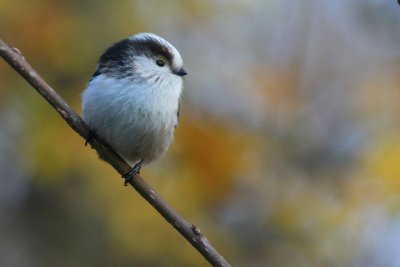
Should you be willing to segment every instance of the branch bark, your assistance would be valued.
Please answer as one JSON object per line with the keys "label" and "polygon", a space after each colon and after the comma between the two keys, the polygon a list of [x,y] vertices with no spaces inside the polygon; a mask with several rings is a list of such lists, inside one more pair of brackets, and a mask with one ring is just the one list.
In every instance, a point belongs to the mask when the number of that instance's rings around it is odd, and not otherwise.
{"label": "branch bark", "polygon": [[[199,228],[189,223],[158,195],[152,187],[140,176],[136,175],[130,182],[131,186],[159,212],[162,217],[167,221],[200,252],[211,265],[221,267],[231,266],[215,248],[211,244],[205,236],[201,232]],[[69,125],[73,130],[86,140],[89,136],[89,129],[80,116],[66,103],[64,99],[53,90],[50,86],[30,65],[25,59],[18,49],[11,47],[0,38],[0,56],[16,71],[52,106]],[[121,175],[127,172],[131,168],[112,148],[96,137],[92,137],[89,142],[92,147],[97,150],[101,157],[103,159],[112,165]]]}

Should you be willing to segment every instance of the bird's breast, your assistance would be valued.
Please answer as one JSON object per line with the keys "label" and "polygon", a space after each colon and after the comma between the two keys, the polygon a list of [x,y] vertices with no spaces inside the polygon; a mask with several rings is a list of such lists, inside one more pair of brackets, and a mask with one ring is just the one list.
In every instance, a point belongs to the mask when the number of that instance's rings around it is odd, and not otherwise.
{"label": "bird's breast", "polygon": [[143,158],[146,163],[165,153],[168,147],[172,142],[174,129],[177,122],[177,116],[178,104],[182,88],[182,83],[172,81],[168,83],[149,85],[145,83],[141,83],[108,79],[100,79],[91,82],[88,87],[83,96],[83,103],[84,117],[89,126],[95,130],[97,134],[105,140],[122,156],[129,161],[133,162]]}

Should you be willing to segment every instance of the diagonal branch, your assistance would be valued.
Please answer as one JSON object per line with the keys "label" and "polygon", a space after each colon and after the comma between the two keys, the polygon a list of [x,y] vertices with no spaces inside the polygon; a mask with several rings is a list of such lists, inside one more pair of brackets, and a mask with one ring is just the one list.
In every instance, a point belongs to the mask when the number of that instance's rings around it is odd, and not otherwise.
{"label": "diagonal branch", "polygon": [[[226,267],[230,265],[211,244],[205,236],[201,233],[199,228],[189,223],[181,216],[167,203],[162,199],[142,177],[136,175],[130,182],[131,186],[144,198],[183,236],[204,256],[208,262],[214,266]],[[0,38],[0,56],[27,81],[31,84],[42,97],[45,98],[69,125],[72,129],[85,139],[89,137],[89,129],[80,116],[66,103],[64,99],[55,92],[47,83],[29,64],[22,55],[18,49],[11,47]],[[89,142],[92,147],[97,150],[101,157],[103,159],[112,165],[120,174],[124,174],[131,168],[112,148],[96,137],[92,137]]]}

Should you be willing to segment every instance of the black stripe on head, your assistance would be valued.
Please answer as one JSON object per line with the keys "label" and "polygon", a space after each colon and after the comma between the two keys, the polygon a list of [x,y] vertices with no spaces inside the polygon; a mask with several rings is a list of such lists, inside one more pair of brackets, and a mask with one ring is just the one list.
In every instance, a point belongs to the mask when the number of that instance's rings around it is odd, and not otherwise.
{"label": "black stripe on head", "polygon": [[138,54],[148,56],[146,57],[156,58],[160,56],[164,57],[170,64],[172,64],[173,58],[172,52],[171,51],[167,44],[164,44],[157,40],[149,36],[146,37],[132,40],[133,45]]}
{"label": "black stripe on head", "polygon": [[93,78],[103,73],[106,73],[112,76],[125,77],[133,75],[132,61],[134,60],[134,56],[144,56],[155,59],[160,56],[164,57],[168,62],[172,66],[173,56],[172,52],[167,44],[163,44],[158,40],[149,36],[146,37],[135,39],[125,39],[118,42],[108,48],[100,58],[96,71],[91,78]]}
{"label": "black stripe on head", "polygon": [[123,65],[131,49],[131,45],[129,40],[127,38],[116,43],[106,50],[104,54],[101,57],[99,61],[100,64],[108,64],[112,62],[113,63],[119,65]]}
{"label": "black stripe on head", "polygon": [[128,63],[130,58],[132,54],[132,45],[130,39],[125,39],[116,43],[107,49],[102,55],[99,60],[97,68],[95,72],[92,77],[93,78],[101,74],[106,72],[112,75],[117,73],[115,72],[124,73],[126,70],[128,76],[130,72],[129,69],[130,68]]}

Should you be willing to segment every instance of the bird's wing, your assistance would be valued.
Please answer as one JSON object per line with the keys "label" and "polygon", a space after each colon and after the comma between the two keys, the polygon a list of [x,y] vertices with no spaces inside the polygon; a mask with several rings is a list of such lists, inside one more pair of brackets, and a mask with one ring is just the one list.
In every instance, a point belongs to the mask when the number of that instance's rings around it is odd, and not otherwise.
{"label": "bird's wing", "polygon": [[178,101],[177,116],[177,122],[175,126],[175,129],[178,125],[179,118],[180,112],[180,100]]}

